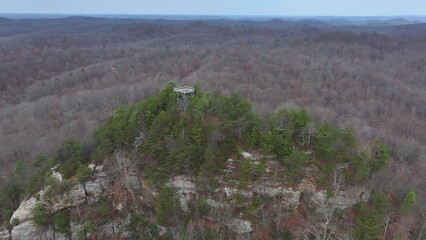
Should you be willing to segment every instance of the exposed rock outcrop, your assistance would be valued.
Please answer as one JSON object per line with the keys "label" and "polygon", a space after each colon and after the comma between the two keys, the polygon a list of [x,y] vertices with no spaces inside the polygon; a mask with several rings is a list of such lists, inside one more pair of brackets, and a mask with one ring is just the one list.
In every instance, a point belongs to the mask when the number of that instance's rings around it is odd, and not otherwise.
{"label": "exposed rock outcrop", "polygon": [[257,194],[264,195],[269,196],[267,197],[273,198],[280,197],[284,203],[285,202],[289,207],[297,207],[299,204],[300,197],[301,193],[300,191],[294,190],[291,188],[286,188],[278,186],[276,187],[263,186],[259,185],[254,188],[254,190]]}
{"label": "exposed rock outcrop", "polygon": [[0,240],[8,240],[10,239],[10,235],[8,230],[0,230]]}
{"label": "exposed rock outcrop", "polygon": [[[75,216],[88,215],[84,213],[85,209],[96,208],[96,203],[102,198],[113,203],[104,207],[103,211],[117,211],[113,218],[109,217],[107,221],[96,216],[91,224],[96,233],[92,233],[85,230],[85,222],[70,222],[70,233],[71,239],[79,239],[84,231],[88,238],[107,239],[113,238],[124,239],[130,239],[130,234],[127,227],[130,223],[130,216],[125,214],[128,207],[135,203],[155,200],[156,194],[155,190],[149,188],[147,184],[142,184],[137,174],[125,175],[123,167],[128,163],[121,157],[123,165],[120,173],[111,178],[109,176],[110,167],[97,166],[92,164],[87,167],[92,171],[91,179],[82,185],[75,182],[66,192],[52,193],[51,185],[44,187],[36,196],[23,201],[19,207],[13,214],[11,221],[15,218],[19,220],[19,224],[13,228],[11,235],[13,240],[25,239],[56,240],[68,239],[65,235],[57,232],[53,226],[42,229],[35,226],[31,220],[32,216],[31,212],[37,204],[41,204],[52,213],[57,213],[65,210],[73,212]],[[217,229],[224,226],[234,233],[236,239],[250,239],[254,228],[251,222],[243,219],[243,211],[226,212],[237,203],[236,196],[244,197],[244,202],[239,204],[245,208],[249,206],[255,211],[264,210],[272,212],[293,210],[298,208],[301,202],[309,205],[325,216],[331,216],[336,209],[343,209],[351,207],[358,202],[368,200],[370,192],[360,187],[347,187],[337,192],[321,190],[317,190],[314,180],[308,177],[293,188],[284,186],[282,183],[267,176],[261,181],[254,181],[242,186],[236,178],[228,176],[226,180],[220,178],[214,179],[218,183],[212,191],[212,195],[206,196],[205,202],[215,214],[203,216],[204,220],[208,219],[209,223],[203,223],[211,229]],[[165,185],[175,190],[182,210],[188,212],[190,203],[198,200],[201,195],[197,190],[194,179],[190,176],[180,175],[172,178]],[[269,198],[270,205],[253,205],[254,199],[262,199]],[[249,153],[243,152],[244,161],[257,161],[258,157],[254,157]],[[158,231],[162,234],[169,234],[172,228],[168,224],[166,229],[156,225]],[[227,162],[231,174],[237,168],[233,160]],[[58,182],[67,183],[58,172],[52,171]],[[149,216],[151,222],[155,223],[155,216]],[[1,237],[7,237],[7,233],[1,233]],[[102,213],[96,212],[95,214],[102,216]]]}
{"label": "exposed rock outcrop", "polygon": [[[94,172],[94,179],[86,182],[84,186],[81,184],[76,184],[63,194],[60,193],[52,196],[50,193],[47,197],[47,193],[51,191],[51,186],[47,186],[37,193],[37,200],[34,196],[26,200],[22,201],[18,209],[13,214],[10,220],[11,223],[17,219],[19,220],[19,224],[12,229],[11,235],[13,240],[28,239],[38,239],[43,240],[54,239],[59,240],[68,238],[63,234],[56,232],[52,227],[47,229],[41,229],[35,226],[32,222],[32,211],[37,204],[41,204],[45,207],[49,209],[50,212],[55,213],[84,204],[89,204],[95,202],[98,197],[105,195],[105,190],[108,189],[109,182],[106,178],[106,175],[100,171],[104,168],[101,166],[89,166]],[[78,232],[82,229],[82,225],[78,223],[71,223],[71,227],[72,239],[78,239]],[[62,175],[58,172],[52,171],[52,177],[59,182],[62,182]]]}
{"label": "exposed rock outcrop", "polygon": [[181,208],[185,211],[188,211],[188,203],[190,200],[192,196],[196,196],[197,195],[195,185],[192,181],[192,180],[189,176],[185,176],[181,175],[183,176],[176,176],[166,185],[175,189],[178,195]]}
{"label": "exposed rock outcrop", "polygon": [[25,221],[14,227],[12,231],[12,238],[13,240],[26,239],[33,239],[38,236],[40,235],[39,231],[35,225],[30,222],[32,221]]}
{"label": "exposed rock outcrop", "polygon": [[328,192],[324,190],[316,191],[310,191],[305,193],[305,201],[312,206],[316,208],[318,212],[325,214],[327,216],[331,216],[335,209],[345,209],[351,207],[355,204],[362,201],[368,200],[364,193],[365,189],[361,188],[352,187],[344,191],[332,192]]}
{"label": "exposed rock outcrop", "polygon": [[51,228],[47,229],[41,229],[36,226],[30,221],[27,221],[22,223],[15,227],[12,231],[12,240],[24,240],[28,239],[49,240],[53,239],[58,240],[68,240],[68,237],[66,235],[56,232]]}
{"label": "exposed rock outcrop", "polygon": [[233,231],[238,234],[247,234],[253,232],[253,229],[250,222],[248,221],[243,220],[239,219],[231,219],[228,223],[228,227]]}
{"label": "exposed rock outcrop", "polygon": [[19,207],[13,214],[10,221],[11,225],[14,219],[18,219],[20,223],[30,220],[32,217],[32,213],[31,213],[35,206],[38,202],[34,197],[31,197],[30,199],[22,201]]}

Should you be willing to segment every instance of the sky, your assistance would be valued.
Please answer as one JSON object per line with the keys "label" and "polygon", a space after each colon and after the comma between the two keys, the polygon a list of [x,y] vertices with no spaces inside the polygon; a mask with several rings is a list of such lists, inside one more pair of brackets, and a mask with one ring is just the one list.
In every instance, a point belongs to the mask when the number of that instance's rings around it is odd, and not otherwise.
{"label": "sky", "polygon": [[153,14],[176,15],[258,15],[281,16],[404,16],[413,15],[415,16],[426,15],[426,0],[0,0],[0,13],[30,13],[59,14]]}

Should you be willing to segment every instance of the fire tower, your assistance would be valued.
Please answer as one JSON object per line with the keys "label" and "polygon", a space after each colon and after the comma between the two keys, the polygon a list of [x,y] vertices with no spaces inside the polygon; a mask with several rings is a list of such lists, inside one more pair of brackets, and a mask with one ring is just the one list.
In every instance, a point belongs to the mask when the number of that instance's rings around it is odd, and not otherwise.
{"label": "fire tower", "polygon": [[181,111],[183,112],[187,111],[188,105],[188,101],[189,97],[193,95],[194,91],[195,91],[193,87],[187,86],[184,86],[180,87],[175,87],[174,90],[177,94],[177,108]]}

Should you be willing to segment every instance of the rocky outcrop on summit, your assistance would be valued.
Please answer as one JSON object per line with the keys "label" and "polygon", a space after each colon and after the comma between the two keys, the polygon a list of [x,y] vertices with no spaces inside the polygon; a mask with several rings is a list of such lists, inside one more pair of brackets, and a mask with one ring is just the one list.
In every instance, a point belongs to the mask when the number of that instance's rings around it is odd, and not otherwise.
{"label": "rocky outcrop on summit", "polygon": [[[51,227],[43,230],[35,225],[32,221],[32,212],[36,205],[39,204],[49,210],[49,212],[54,213],[60,212],[67,209],[72,209],[77,207],[80,205],[95,203],[99,197],[106,196],[109,186],[109,182],[102,170],[102,166],[93,167],[94,172],[93,179],[86,182],[84,186],[81,184],[76,184],[69,189],[66,193],[52,196],[47,196],[46,193],[50,191],[51,186],[46,186],[36,194],[37,198],[33,196],[26,200],[22,201],[18,209],[13,214],[10,220],[11,224],[17,221],[20,223],[12,229],[11,235],[11,239],[15,240],[26,239],[39,239],[43,240],[54,239],[59,240],[64,239],[70,239],[63,234],[56,231]],[[78,233],[82,228],[81,224],[77,223],[71,223],[71,231],[72,239],[78,239]],[[57,182],[62,182],[62,175],[58,172],[52,171],[52,176]]]}
{"label": "rocky outcrop on summit", "polygon": [[[128,230],[131,224],[131,205],[136,202],[140,204],[154,202],[158,192],[149,186],[141,175],[123,173],[129,173],[124,165],[130,165],[127,158],[123,155],[111,161],[124,163],[117,171],[112,163],[109,168],[92,164],[88,166],[92,173],[91,178],[83,184],[74,183],[67,192],[55,195],[48,194],[50,186],[46,186],[35,196],[23,201],[12,217],[11,222],[18,220],[19,224],[12,229],[11,239],[15,240],[26,239],[55,240],[79,239],[83,232],[87,238],[102,239],[130,239],[131,234]],[[204,196],[199,190],[199,179],[188,175],[179,175],[171,178],[161,187],[168,187],[175,190],[175,197],[179,200],[181,214],[193,214],[194,206],[202,201],[208,208],[212,210],[212,214],[203,216],[204,222],[200,221],[213,230],[222,229],[227,229],[234,239],[250,239],[253,235],[258,234],[257,224],[253,218],[245,218],[244,208],[251,211],[258,211],[262,214],[269,212],[278,212],[284,216],[286,211],[296,214],[307,206],[321,215],[330,217],[338,209],[350,208],[355,204],[369,199],[369,192],[362,187],[352,186],[345,187],[338,191],[329,191],[318,189],[314,181],[310,178],[301,179],[293,188],[267,175],[272,173],[265,170],[266,174],[262,180],[243,185],[235,178],[230,178],[237,170],[238,160],[227,160],[229,174],[227,178],[219,177],[212,180],[217,182],[209,196]],[[87,231],[86,221],[71,221],[68,235],[60,233],[51,225],[42,229],[36,226],[32,221],[32,211],[37,204],[41,204],[53,214],[63,211],[72,211],[74,216],[87,215],[88,209],[95,209],[99,199],[108,199],[111,204],[103,207],[99,215],[111,213],[106,219],[95,215],[95,221],[90,223],[95,232]],[[155,223],[155,215],[149,220],[155,224],[150,227],[162,236],[173,231],[170,225],[163,227]],[[253,164],[262,158],[243,151],[241,161],[249,161]],[[62,182],[62,175],[54,171],[56,181]],[[267,159],[271,166],[277,165],[272,159]],[[260,199],[265,200],[259,205],[252,205]],[[3,232],[0,236],[8,237],[8,232]]]}
{"label": "rocky outcrop on summit", "polygon": [[32,217],[32,213],[31,213],[38,201],[33,197],[32,197],[29,199],[21,202],[21,203],[19,207],[13,214],[11,218],[10,223],[12,224],[13,221],[17,221],[14,219],[16,219],[20,222],[24,222],[30,220]]}
{"label": "rocky outcrop on summit", "polygon": [[332,192],[328,192],[324,190],[314,191],[308,191],[303,194],[303,201],[305,201],[310,205],[316,208],[318,213],[319,212],[327,216],[331,216],[336,208],[341,210],[352,207],[354,204],[365,201],[369,200],[369,192],[365,188],[357,187],[351,187],[344,191]]}

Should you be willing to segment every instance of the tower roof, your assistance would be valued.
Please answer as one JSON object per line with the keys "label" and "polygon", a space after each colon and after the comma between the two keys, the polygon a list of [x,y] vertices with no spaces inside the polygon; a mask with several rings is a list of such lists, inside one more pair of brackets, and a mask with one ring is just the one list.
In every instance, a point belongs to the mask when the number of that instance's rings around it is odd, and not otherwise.
{"label": "tower roof", "polygon": [[174,90],[175,92],[184,94],[193,93],[195,91],[193,87],[187,86],[183,86],[181,87],[175,87]]}

